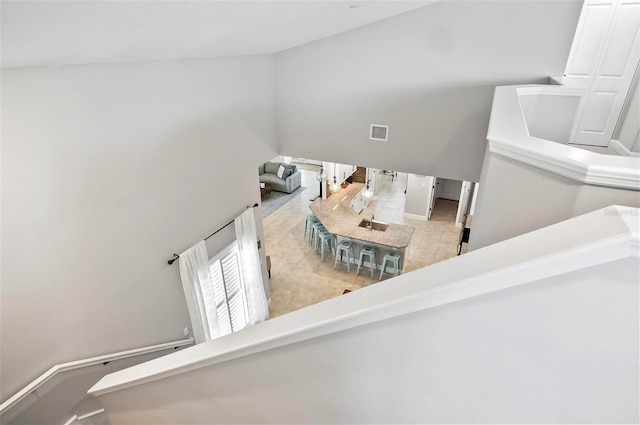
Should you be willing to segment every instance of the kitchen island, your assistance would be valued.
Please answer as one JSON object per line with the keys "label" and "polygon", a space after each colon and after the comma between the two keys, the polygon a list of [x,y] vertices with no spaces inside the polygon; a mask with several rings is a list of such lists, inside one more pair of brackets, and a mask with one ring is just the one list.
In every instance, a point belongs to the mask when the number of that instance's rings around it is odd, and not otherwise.
{"label": "kitchen island", "polygon": [[310,206],[311,210],[325,227],[330,232],[336,235],[338,242],[343,239],[353,240],[355,261],[356,264],[359,258],[359,251],[363,245],[371,245],[377,247],[377,267],[378,273],[385,253],[389,250],[396,250],[401,254],[400,261],[400,270],[403,269],[406,250],[416,229],[410,226],[388,223],[386,230],[377,230],[359,226],[363,219],[370,220],[371,216],[356,213],[350,204],[353,198],[361,195],[360,193],[365,186],[361,183],[352,183],[346,188],[326,199],[317,198]]}

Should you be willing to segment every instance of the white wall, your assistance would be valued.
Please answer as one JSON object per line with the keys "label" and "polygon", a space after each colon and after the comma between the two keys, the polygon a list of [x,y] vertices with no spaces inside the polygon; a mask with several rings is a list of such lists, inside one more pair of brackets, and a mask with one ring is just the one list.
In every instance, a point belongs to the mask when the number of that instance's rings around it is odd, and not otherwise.
{"label": "white wall", "polygon": [[530,136],[536,137],[568,145],[580,100],[580,95],[569,95],[565,93],[556,95],[548,94],[522,94],[518,96],[522,110],[525,119],[528,132]]}
{"label": "white wall", "polygon": [[[536,1],[445,1],[277,54],[276,59],[276,85],[280,149],[283,154],[366,166],[469,181],[479,181],[493,91],[496,85],[527,83],[546,83],[549,75],[561,75],[564,69],[581,8],[582,1]],[[389,142],[369,141],[369,127],[372,123],[389,125]]]}
{"label": "white wall", "polygon": [[[2,71],[2,200],[1,389],[2,401],[54,364],[183,338],[182,330],[189,322],[179,277],[178,265],[169,266],[165,261],[199,241],[258,200],[257,165],[276,155],[273,56],[117,65],[74,66]],[[210,255],[234,239],[232,225],[209,241]]]}
{"label": "white wall", "polygon": [[636,144],[640,134],[640,83],[637,81],[640,76],[636,76],[635,89],[632,85],[632,90],[629,94],[630,98],[623,115],[618,124],[619,125],[617,133],[613,136],[630,151],[640,152],[640,144]]}
{"label": "white wall", "polygon": [[[111,424],[240,423],[636,423],[639,419],[638,358],[639,354],[638,299],[639,259],[627,258],[436,307],[284,346],[100,396]],[[390,281],[348,295],[352,301],[392,286]],[[335,305],[349,301],[334,298],[322,304]],[[262,325],[275,326],[277,321],[286,322],[286,315]],[[412,274],[403,275],[397,284],[408,283]],[[424,282],[410,282],[423,287]]]}
{"label": "white wall", "polygon": [[583,184],[579,182],[491,153],[487,150],[487,155],[483,165],[483,170],[473,218],[473,227],[470,237],[469,249],[477,249],[573,217],[611,205],[618,205],[636,207],[640,207],[640,195],[638,191]]}
{"label": "white wall", "polygon": [[447,179],[438,178],[439,183],[438,197],[440,198],[457,201],[460,199],[460,194],[462,187],[462,181]]}

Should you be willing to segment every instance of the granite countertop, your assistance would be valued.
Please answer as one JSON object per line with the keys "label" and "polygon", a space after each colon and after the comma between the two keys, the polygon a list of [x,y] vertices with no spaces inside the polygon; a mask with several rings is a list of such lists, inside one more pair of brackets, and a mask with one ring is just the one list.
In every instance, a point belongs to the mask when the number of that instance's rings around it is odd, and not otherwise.
{"label": "granite countertop", "polygon": [[309,207],[329,232],[341,236],[396,248],[406,248],[410,242],[415,229],[414,227],[389,223],[386,231],[370,230],[358,226],[362,219],[368,219],[372,217],[362,214],[357,214],[348,203],[365,186],[361,183],[352,183],[346,188],[326,199],[317,198]]}

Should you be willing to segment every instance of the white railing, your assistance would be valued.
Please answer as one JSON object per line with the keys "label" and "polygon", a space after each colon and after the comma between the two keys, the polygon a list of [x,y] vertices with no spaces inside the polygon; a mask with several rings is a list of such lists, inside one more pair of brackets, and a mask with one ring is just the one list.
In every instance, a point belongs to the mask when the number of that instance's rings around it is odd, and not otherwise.
{"label": "white railing", "polygon": [[611,207],[600,210],[465,254],[366,288],[268,321],[234,334],[189,348],[155,360],[107,375],[90,390],[90,394],[101,396],[236,359],[393,318],[494,292],[624,258],[640,256],[638,208]]}
{"label": "white railing", "polygon": [[529,85],[525,86],[511,86],[497,87],[495,91],[488,132],[489,148],[491,152],[586,184],[640,190],[640,157],[609,155],[592,152],[572,146],[532,136],[528,129],[525,114],[521,106],[520,97],[527,96],[537,96],[558,97],[577,96],[581,94],[573,88],[561,86]]}
{"label": "white railing", "polygon": [[194,344],[193,338],[189,338],[181,340],[114,353],[93,357],[55,365],[4,402],[0,406],[0,415],[4,413],[9,409],[14,406],[30,394],[35,392],[39,388],[58,374],[69,371],[100,364],[123,359],[156,352],[176,347],[181,347]]}

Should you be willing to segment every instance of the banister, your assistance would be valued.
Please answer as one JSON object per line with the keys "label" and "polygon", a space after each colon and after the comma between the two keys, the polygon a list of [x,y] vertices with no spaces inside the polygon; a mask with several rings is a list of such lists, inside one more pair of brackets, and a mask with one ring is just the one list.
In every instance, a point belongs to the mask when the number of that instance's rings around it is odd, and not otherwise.
{"label": "banister", "polygon": [[560,86],[526,85],[496,87],[492,106],[487,138],[490,152],[560,175],[585,184],[637,190],[640,190],[640,158],[636,157],[611,155],[602,154],[532,136],[528,132],[527,127],[518,96],[537,94],[541,95],[572,96],[579,95],[580,91],[570,87]]}
{"label": "banister", "polygon": [[149,346],[93,357],[54,365],[48,370],[5,401],[0,406],[0,415],[18,403],[30,394],[34,392],[40,387],[59,373],[122,359],[164,350],[175,347],[181,347],[193,344],[195,340],[192,338],[185,339]]}
{"label": "banister", "polygon": [[631,256],[639,257],[639,209],[615,206],[599,210],[438,263],[340,297],[334,298],[265,322],[239,332],[107,375],[89,390],[90,394],[97,396],[217,364],[234,359],[357,327],[536,281],[548,277],[581,269]]}

